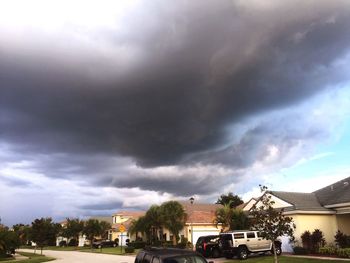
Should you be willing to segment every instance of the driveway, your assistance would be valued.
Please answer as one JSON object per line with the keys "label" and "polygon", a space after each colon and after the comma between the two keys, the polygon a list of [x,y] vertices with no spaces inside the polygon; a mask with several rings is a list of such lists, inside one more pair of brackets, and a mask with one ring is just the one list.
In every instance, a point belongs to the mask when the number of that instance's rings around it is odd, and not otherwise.
{"label": "driveway", "polygon": [[[80,262],[89,263],[97,263],[95,262],[104,263],[112,263],[110,262],[119,263],[134,263],[135,256],[124,256],[104,254],[90,253],[86,252],[72,251],[60,251],[48,250],[44,250],[43,253],[47,256],[56,258],[56,260],[49,262],[66,263],[82,263]],[[21,249],[18,251],[28,252],[33,253],[33,250],[29,249]]]}

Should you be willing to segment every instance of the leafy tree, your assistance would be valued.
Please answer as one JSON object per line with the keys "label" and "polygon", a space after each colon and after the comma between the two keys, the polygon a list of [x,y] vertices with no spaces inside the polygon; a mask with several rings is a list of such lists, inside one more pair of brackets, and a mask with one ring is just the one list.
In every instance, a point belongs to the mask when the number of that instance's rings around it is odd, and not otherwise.
{"label": "leafy tree", "polygon": [[9,227],[4,227],[4,226],[0,224],[0,255],[4,255],[8,254],[13,253],[15,249],[19,247],[20,243],[19,239],[17,235],[14,231],[11,231],[7,228]]}
{"label": "leafy tree", "polygon": [[55,244],[55,241],[58,234],[61,226],[58,224],[53,223],[51,218],[43,218],[39,219],[35,219],[32,223],[31,229],[31,238],[37,245],[37,246],[41,248],[41,255],[44,246],[51,245]]}
{"label": "leafy tree", "polygon": [[20,245],[27,245],[30,239],[30,236],[31,228],[29,225],[19,224],[15,224],[17,225],[13,225],[13,227],[12,227],[14,231],[18,237],[19,239]]}
{"label": "leafy tree", "polygon": [[187,215],[183,207],[179,202],[175,201],[169,201],[164,203],[160,206],[160,208],[161,216],[164,227],[166,227],[173,235],[173,245],[176,245],[179,237],[179,232],[184,228],[187,216]]}
{"label": "leafy tree", "polygon": [[232,191],[231,193],[230,191],[227,195],[223,194],[219,197],[216,203],[216,204],[220,204],[224,206],[225,205],[230,205],[230,208],[235,208],[241,204],[243,204],[244,203],[242,199],[237,195],[233,195]]}
{"label": "leafy tree", "polygon": [[76,240],[76,244],[74,245],[78,246],[79,242],[78,244],[79,237],[84,227],[84,222],[78,218],[72,219],[67,218],[67,223],[65,227],[62,232],[63,236],[69,239],[74,239]]}
{"label": "leafy tree", "polygon": [[87,238],[90,242],[91,249],[92,251],[92,246],[94,238],[97,236],[101,235],[102,230],[101,225],[98,220],[94,219],[90,219],[84,223],[83,234],[85,234]]}
{"label": "leafy tree", "polygon": [[262,237],[272,241],[272,243],[274,254],[274,262],[278,263],[278,259],[275,247],[276,247],[275,242],[277,238],[283,235],[287,235],[293,238],[294,231],[295,227],[292,217],[288,217],[283,215],[284,209],[273,209],[274,202],[271,198],[271,195],[267,191],[267,186],[260,186],[261,191],[263,194],[255,205],[251,208],[251,214],[254,220],[253,228],[261,232]]}
{"label": "leafy tree", "polygon": [[135,234],[136,234],[136,241],[138,238],[138,233],[142,233],[142,234],[146,235],[146,239],[149,240],[150,238],[151,233],[150,232],[150,225],[146,217],[144,216],[142,216],[137,219],[138,220],[133,220],[128,230],[128,231],[130,235]]}

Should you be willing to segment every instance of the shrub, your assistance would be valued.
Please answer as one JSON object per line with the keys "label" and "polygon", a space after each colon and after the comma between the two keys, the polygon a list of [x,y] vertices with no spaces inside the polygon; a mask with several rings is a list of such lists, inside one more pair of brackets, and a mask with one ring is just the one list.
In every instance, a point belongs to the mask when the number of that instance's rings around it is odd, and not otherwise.
{"label": "shrub", "polygon": [[68,246],[77,246],[78,245],[78,241],[77,240],[73,238],[74,239],[70,239],[68,243]]}
{"label": "shrub", "polygon": [[337,250],[337,254],[339,257],[350,258],[350,248],[341,248]]}
{"label": "shrub", "polygon": [[337,253],[337,248],[333,246],[327,246],[319,248],[319,251],[317,251],[321,254],[326,255],[336,255]]}
{"label": "shrub", "polygon": [[319,249],[319,248],[324,246],[325,245],[325,241],[322,230],[316,229],[315,229],[313,233],[311,235],[312,250],[313,252],[317,252]]}
{"label": "shrub", "polygon": [[133,253],[135,250],[135,248],[131,246],[129,246],[125,248],[125,253]]}
{"label": "shrub", "polygon": [[64,240],[63,240],[59,242],[59,246],[62,247],[63,247],[67,246],[67,242]]}
{"label": "shrub", "polygon": [[302,241],[302,245],[306,250],[310,251],[312,247],[311,237],[311,233],[309,231],[305,231],[301,236]]}
{"label": "shrub", "polygon": [[146,245],[146,242],[142,241],[131,241],[133,242],[129,242],[127,245],[128,247],[132,247],[136,249],[141,249],[139,248],[143,249]]}
{"label": "shrub", "polygon": [[309,253],[308,249],[307,249],[303,247],[297,246],[293,248],[294,254],[299,255],[305,255]]}
{"label": "shrub", "polygon": [[335,243],[341,248],[349,248],[350,246],[350,236],[347,235],[338,230],[335,236],[334,235],[335,241]]}

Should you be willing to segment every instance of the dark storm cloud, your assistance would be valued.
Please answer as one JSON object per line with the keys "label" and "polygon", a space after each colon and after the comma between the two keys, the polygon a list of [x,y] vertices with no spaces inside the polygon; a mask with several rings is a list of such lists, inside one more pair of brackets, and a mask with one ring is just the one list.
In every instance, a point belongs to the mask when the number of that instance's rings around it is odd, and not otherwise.
{"label": "dark storm cloud", "polygon": [[122,208],[122,202],[118,202],[112,201],[114,202],[100,202],[100,203],[84,205],[80,206],[81,209],[86,210],[113,210]]}
{"label": "dark storm cloud", "polygon": [[[100,53],[72,56],[65,53],[63,47],[47,46],[40,52],[17,50],[0,42],[0,51],[3,58],[0,63],[1,92],[0,101],[0,125],[1,139],[12,144],[21,145],[22,151],[41,153],[61,152],[66,153],[116,154],[134,158],[139,165],[146,167],[184,163],[188,156],[226,145],[226,127],[249,116],[272,109],[281,108],[303,100],[323,90],[329,85],[348,80],[345,71],[347,64],[336,63],[350,51],[350,7],[347,1],[297,1],[269,2],[266,7],[255,6],[254,2],[230,1],[193,1],[172,3],[157,2],[150,4],[133,16],[143,17],[129,24],[125,32],[100,32],[100,37],[117,49],[122,46],[139,54],[139,63],[122,72],[117,68],[109,67],[110,63],[119,63],[118,55],[107,61],[96,59]],[[159,180],[155,182],[171,192],[177,191],[167,187],[165,181]],[[130,187],[134,185],[121,181],[117,185]],[[203,188],[200,192],[209,191]]]}

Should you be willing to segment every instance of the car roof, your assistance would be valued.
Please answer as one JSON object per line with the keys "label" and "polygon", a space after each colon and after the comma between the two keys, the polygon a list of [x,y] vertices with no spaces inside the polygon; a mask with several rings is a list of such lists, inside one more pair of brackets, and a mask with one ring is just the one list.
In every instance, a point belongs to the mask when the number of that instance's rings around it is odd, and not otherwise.
{"label": "car roof", "polygon": [[142,252],[154,255],[154,256],[158,256],[161,258],[178,256],[185,255],[199,255],[198,253],[190,250],[174,248],[164,248],[153,247],[149,248],[145,248]]}

